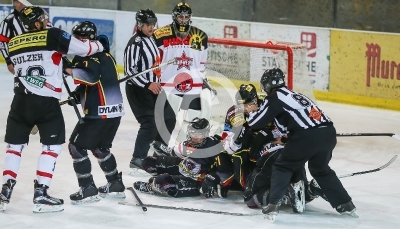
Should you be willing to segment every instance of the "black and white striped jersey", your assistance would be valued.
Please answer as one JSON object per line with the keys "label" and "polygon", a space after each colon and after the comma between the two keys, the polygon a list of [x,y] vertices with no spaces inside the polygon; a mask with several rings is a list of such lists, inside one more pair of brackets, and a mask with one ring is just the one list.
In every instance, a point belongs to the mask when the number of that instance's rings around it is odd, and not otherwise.
{"label": "black and white striped jersey", "polygon": [[0,24],[0,50],[3,56],[6,61],[7,65],[12,64],[12,61],[10,60],[8,48],[8,43],[12,38],[25,32],[25,30],[20,20],[19,19],[19,12],[15,10],[7,16]]}
{"label": "black and white striped jersey", "polygon": [[[125,49],[124,54],[124,73],[129,76],[137,74],[143,71],[153,67],[157,65],[161,62],[159,50],[156,45],[153,37],[148,37],[138,30],[131,38],[128,43]],[[143,88],[147,88],[153,82],[160,83],[161,72],[160,68],[155,70],[131,79],[127,83],[133,82],[134,84]]]}
{"label": "black and white striped jersey", "polygon": [[265,98],[264,102],[260,105],[258,110],[251,113],[247,118],[247,122],[252,129],[263,129],[269,122],[274,121],[277,126],[282,133],[289,133],[305,129],[326,125],[331,125],[332,123],[331,119],[311,100],[304,95],[290,90],[286,86],[278,89],[270,95]]}

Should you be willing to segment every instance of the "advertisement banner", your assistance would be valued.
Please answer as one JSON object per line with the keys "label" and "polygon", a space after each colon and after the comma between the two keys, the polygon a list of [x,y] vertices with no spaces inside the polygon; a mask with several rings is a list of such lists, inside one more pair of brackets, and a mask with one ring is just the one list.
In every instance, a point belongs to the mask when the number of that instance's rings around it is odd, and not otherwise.
{"label": "advertisement banner", "polygon": [[115,56],[116,55],[115,34],[115,11],[103,10],[90,10],[90,13],[87,9],[83,9],[60,7],[51,7],[50,14],[50,21],[52,22],[53,26],[61,29],[71,33],[73,27],[80,22],[88,20],[92,22],[96,25],[97,29],[97,34],[100,35],[102,34],[107,36],[109,38],[110,46],[110,53]]}
{"label": "advertisement banner", "polygon": [[400,100],[400,35],[396,34],[387,34],[368,32],[344,31],[332,30],[331,35],[331,45],[330,84],[330,91],[340,93],[388,99],[391,99]]}
{"label": "advertisement banner", "polygon": [[294,26],[260,23],[251,23],[251,39],[264,40],[271,40],[288,42],[299,43],[306,45],[307,51],[306,63],[309,76],[311,77],[311,83],[314,89],[324,91],[328,91],[329,87],[329,72],[330,38],[330,30],[328,29],[311,27]]}

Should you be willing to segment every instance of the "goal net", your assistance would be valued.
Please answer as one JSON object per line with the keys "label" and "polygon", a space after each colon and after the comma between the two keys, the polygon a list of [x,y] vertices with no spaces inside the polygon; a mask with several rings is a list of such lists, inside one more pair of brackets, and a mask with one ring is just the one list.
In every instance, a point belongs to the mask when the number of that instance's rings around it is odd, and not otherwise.
{"label": "goal net", "polygon": [[206,65],[206,76],[218,92],[217,97],[213,100],[212,107],[211,122],[216,132],[222,131],[225,117],[227,111],[231,106],[235,104],[235,96],[240,84],[253,84],[258,89],[257,92],[262,95],[259,82],[265,70],[278,67],[286,74],[286,83],[289,89],[292,89],[305,95],[315,101],[315,99],[307,70],[306,53],[306,48],[303,44],[275,41],[268,41],[246,40],[222,38],[208,38],[208,57]]}

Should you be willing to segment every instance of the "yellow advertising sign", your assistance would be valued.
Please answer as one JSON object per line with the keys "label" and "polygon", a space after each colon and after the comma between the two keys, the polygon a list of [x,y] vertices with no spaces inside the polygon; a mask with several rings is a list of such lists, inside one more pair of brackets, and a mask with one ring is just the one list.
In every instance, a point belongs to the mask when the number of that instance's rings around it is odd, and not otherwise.
{"label": "yellow advertising sign", "polygon": [[335,93],[346,94],[364,97],[368,97],[392,100],[400,100],[400,35],[392,34],[382,34],[369,32],[345,31],[331,30],[331,37],[330,77],[329,91]]}

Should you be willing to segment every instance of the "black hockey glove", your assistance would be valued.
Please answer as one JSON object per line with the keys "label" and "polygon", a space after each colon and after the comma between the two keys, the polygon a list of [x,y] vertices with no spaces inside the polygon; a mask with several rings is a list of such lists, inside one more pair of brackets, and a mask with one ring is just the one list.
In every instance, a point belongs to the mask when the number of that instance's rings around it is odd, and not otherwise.
{"label": "black hockey glove", "polygon": [[157,141],[152,141],[154,142],[150,143],[150,147],[152,148],[157,155],[162,156],[171,156],[172,149],[162,143]]}
{"label": "black hockey glove", "polygon": [[202,183],[201,192],[207,198],[212,198],[218,191],[218,186],[220,186],[220,179],[215,173],[211,173],[206,175]]}
{"label": "black hockey glove", "polygon": [[98,35],[96,39],[103,45],[104,51],[104,52],[108,52],[109,54],[110,50],[110,46],[108,37],[105,35]]}
{"label": "black hockey glove", "polygon": [[63,74],[67,75],[68,76],[70,75],[66,72],[65,71],[66,68],[73,68],[73,64],[69,61],[70,60],[66,58],[68,57],[64,57],[62,58],[63,68]]}
{"label": "black hockey glove", "polygon": [[75,104],[80,104],[80,90],[82,86],[80,85],[76,87],[74,91],[71,92],[71,94],[68,99],[68,105],[73,106],[72,101],[70,100],[74,100],[75,102]]}

